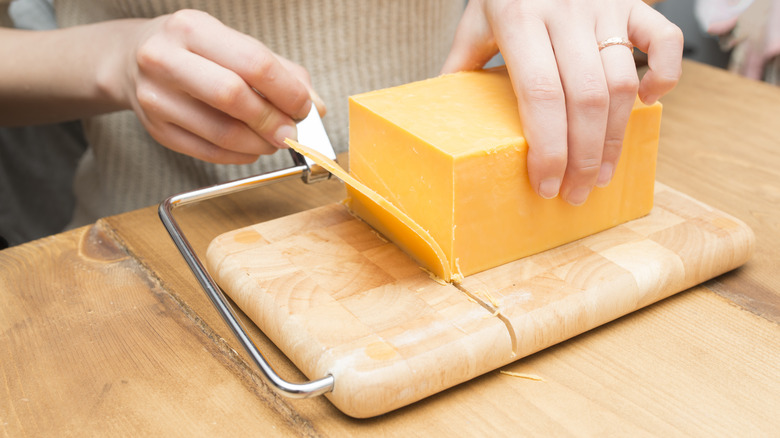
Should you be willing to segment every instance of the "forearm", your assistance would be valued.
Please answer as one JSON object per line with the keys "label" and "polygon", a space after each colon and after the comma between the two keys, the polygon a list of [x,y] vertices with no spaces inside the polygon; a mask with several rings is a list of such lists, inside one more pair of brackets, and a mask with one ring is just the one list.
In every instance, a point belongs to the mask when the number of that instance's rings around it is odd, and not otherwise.
{"label": "forearm", "polygon": [[50,31],[29,31],[0,28],[0,95],[0,125],[6,126],[45,123],[77,119],[103,113],[129,108],[122,80],[128,63],[121,57],[128,56],[122,48],[123,42],[143,24],[145,20],[122,20]]}

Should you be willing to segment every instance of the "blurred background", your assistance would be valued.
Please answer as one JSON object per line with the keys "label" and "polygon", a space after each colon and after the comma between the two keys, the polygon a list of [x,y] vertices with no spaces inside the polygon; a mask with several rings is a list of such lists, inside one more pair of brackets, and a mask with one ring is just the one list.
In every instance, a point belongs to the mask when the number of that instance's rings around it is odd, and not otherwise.
{"label": "blurred background", "polygon": [[684,57],[722,68],[727,68],[730,51],[721,46],[720,38],[706,32],[697,20],[695,10],[697,0],[668,0],[654,4],[655,8],[682,29],[685,37]]}

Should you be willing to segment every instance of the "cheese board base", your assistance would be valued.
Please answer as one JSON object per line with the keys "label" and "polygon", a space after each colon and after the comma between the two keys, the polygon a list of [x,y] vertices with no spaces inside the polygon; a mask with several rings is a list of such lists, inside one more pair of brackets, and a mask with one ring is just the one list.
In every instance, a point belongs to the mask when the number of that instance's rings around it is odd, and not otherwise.
{"label": "cheese board base", "polygon": [[331,374],[335,380],[333,390],[325,396],[343,413],[360,419],[386,413],[505,365],[625,315],[733,269],[745,263],[752,253],[755,238],[750,228],[738,219],[656,182],[654,207],[649,215],[556,248],[469,276],[457,285],[437,282],[400,250],[337,203],[225,233],[212,240],[205,257],[208,270],[222,289],[307,377],[314,379]]}

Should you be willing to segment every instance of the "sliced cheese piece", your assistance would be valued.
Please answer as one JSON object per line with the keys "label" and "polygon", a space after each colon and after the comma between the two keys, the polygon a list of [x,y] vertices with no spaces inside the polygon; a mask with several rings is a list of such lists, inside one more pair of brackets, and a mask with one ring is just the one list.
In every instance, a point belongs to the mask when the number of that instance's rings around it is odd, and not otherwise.
{"label": "sliced cheese piece", "polygon": [[[585,205],[575,207],[560,199],[544,200],[533,191],[528,180],[526,158],[528,147],[523,134],[514,93],[505,68],[458,73],[350,97],[349,168],[353,176],[388,201],[430,234],[444,253],[449,271],[467,276],[580,238],[647,214],[652,207],[661,105],[646,106],[637,100],[628,123],[622,154],[611,183],[606,188],[595,188]],[[363,219],[395,240],[383,224],[384,214],[350,185],[348,206]],[[437,267],[425,265],[429,270],[438,271]]]}
{"label": "sliced cheese piece", "polygon": [[430,234],[395,206],[346,172],[334,161],[315,150],[290,139],[286,139],[285,143],[299,153],[311,159],[342,181],[350,188],[352,198],[347,201],[358,209],[352,211],[360,217],[372,217],[371,225],[377,230],[399,246],[402,250],[435,275],[447,281],[452,278],[449,262],[442,250]]}

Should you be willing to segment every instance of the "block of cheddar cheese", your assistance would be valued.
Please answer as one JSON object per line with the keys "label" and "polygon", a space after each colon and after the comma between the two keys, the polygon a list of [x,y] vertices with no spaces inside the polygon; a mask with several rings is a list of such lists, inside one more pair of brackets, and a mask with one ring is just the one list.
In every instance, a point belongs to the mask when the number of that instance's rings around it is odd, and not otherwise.
{"label": "block of cheddar cheese", "polygon": [[[353,96],[349,102],[349,170],[354,177],[394,205],[430,234],[444,253],[452,277],[466,276],[558,246],[648,214],[652,207],[661,111],[660,104],[646,106],[637,100],[629,120],[621,157],[611,182],[607,187],[594,189],[586,203],[580,206],[572,206],[560,198],[545,200],[534,192],[528,180],[526,159],[528,147],[519,118],[516,99],[505,68],[473,72],[463,72]],[[360,195],[349,187],[348,207],[369,224],[376,225],[378,219]],[[440,267],[424,266],[438,275],[443,274]]]}

